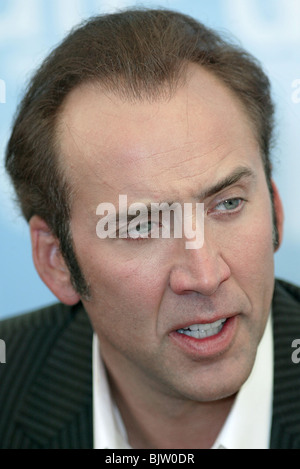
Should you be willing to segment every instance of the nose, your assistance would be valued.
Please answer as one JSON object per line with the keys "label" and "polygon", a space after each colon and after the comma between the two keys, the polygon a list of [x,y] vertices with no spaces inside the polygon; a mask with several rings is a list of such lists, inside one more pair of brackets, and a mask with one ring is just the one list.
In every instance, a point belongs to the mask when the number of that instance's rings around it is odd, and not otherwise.
{"label": "nose", "polygon": [[170,274],[170,286],[174,293],[181,295],[195,292],[206,296],[210,296],[214,294],[222,283],[230,277],[231,273],[229,265],[222,256],[218,249],[213,247],[209,242],[205,241],[203,245],[200,249],[185,249],[181,244]]}

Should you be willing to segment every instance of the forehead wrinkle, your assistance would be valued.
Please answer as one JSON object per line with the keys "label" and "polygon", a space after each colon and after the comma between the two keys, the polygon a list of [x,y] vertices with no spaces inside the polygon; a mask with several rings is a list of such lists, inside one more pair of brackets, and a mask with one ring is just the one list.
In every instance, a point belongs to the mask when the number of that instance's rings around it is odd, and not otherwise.
{"label": "forehead wrinkle", "polygon": [[[191,148],[187,150],[186,151],[186,147],[196,146],[200,145],[198,141],[197,140],[189,142],[185,142],[182,146],[178,146],[166,151],[157,152],[149,154],[142,158],[151,159],[158,159],[165,155],[172,153],[178,152],[183,150],[189,153],[194,150]],[[181,161],[178,165],[179,166],[186,163],[194,161],[194,160],[205,156],[217,150],[225,144],[221,143],[206,152],[192,156]],[[175,166],[170,168],[176,168],[176,166]]]}
{"label": "forehead wrinkle", "polygon": [[[204,157],[216,151],[225,145],[225,143],[222,143],[213,148],[213,149],[201,154],[197,154],[180,162],[176,165],[170,166],[169,161],[166,168],[162,169],[158,169],[156,173],[151,177],[143,180],[146,181],[151,181],[155,177],[159,176],[165,173],[169,173],[172,170],[180,169],[181,171],[183,165],[191,163]],[[185,180],[192,180],[198,177],[203,175],[216,167],[219,167],[221,162],[228,157],[239,148],[237,147],[225,154],[217,161],[208,167],[209,168],[202,169],[202,171],[200,167],[196,174],[194,173],[191,175],[181,175],[175,174],[174,177],[177,180],[173,182]]]}
{"label": "forehead wrinkle", "polygon": [[[220,144],[218,145],[212,149],[206,152],[198,154],[198,153],[195,155],[185,159],[177,164],[172,165],[171,166],[169,162],[166,168],[157,170],[159,171],[156,172],[161,175],[172,170],[177,170],[177,169],[181,170],[183,166],[187,165],[194,162],[195,161],[199,160],[200,163],[201,159],[210,154],[216,151],[221,148],[225,144]],[[178,180],[189,179],[193,179],[193,178],[203,174],[209,169],[219,164],[219,162],[217,163],[211,167],[199,173],[191,175],[181,176],[176,176]]]}

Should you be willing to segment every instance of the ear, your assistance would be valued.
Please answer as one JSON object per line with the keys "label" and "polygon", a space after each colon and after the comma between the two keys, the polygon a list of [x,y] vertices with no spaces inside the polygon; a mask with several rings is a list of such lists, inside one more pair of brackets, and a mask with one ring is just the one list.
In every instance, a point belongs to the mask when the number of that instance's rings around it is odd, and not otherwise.
{"label": "ear", "polygon": [[271,181],[273,193],[273,199],[274,209],[276,217],[276,221],[278,233],[278,244],[276,247],[275,252],[278,250],[282,242],[283,236],[284,214],[283,206],[282,203],[277,187],[274,182],[273,180]]}
{"label": "ear", "polygon": [[59,248],[59,241],[52,233],[45,221],[38,216],[33,216],[29,222],[31,238],[33,259],[36,269],[41,279],[61,302],[68,305],[73,305],[79,302],[80,298],[72,285],[69,272]]}

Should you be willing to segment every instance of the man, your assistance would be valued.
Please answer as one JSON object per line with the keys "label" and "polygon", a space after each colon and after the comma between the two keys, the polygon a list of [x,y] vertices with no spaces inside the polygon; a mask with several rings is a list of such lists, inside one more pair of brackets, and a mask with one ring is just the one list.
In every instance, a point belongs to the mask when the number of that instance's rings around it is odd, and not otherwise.
{"label": "man", "polygon": [[[273,109],[267,77],[253,58],[189,17],[171,11],[131,10],[118,14],[96,17],[72,32],[49,57],[36,74],[21,105],[7,149],[6,164],[30,227],[34,262],[43,281],[58,298],[61,304],[2,323],[0,335],[7,343],[7,364],[1,367],[1,419],[0,440],[3,448],[264,448],[300,447],[300,408],[297,398],[300,373],[291,360],[291,344],[299,327],[299,289],[274,279],[274,254],[282,241],[283,211],[277,188],[271,177],[270,153],[273,125]],[[193,227],[197,227],[196,204],[203,204],[204,243],[196,249],[187,249],[185,236],[161,237],[163,215],[154,223],[150,207],[161,204],[193,207]],[[99,203],[116,208],[114,236],[98,236]],[[134,236],[127,216],[124,237],[124,211],[119,207],[120,195],[136,207],[148,207],[146,219],[135,225]]]}

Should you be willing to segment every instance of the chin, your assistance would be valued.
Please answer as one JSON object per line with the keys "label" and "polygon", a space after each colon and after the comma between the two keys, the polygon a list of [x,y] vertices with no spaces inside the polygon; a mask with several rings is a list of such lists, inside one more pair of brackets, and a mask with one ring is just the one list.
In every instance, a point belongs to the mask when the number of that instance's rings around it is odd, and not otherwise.
{"label": "chin", "polygon": [[191,382],[186,384],[189,389],[186,388],[185,393],[188,399],[199,402],[210,402],[222,400],[235,396],[239,391],[243,384],[246,382],[250,375],[254,364],[254,360],[252,361],[247,360],[239,363],[234,363],[225,367],[224,364],[216,367],[214,370],[208,370],[199,373],[199,375],[191,387]]}

